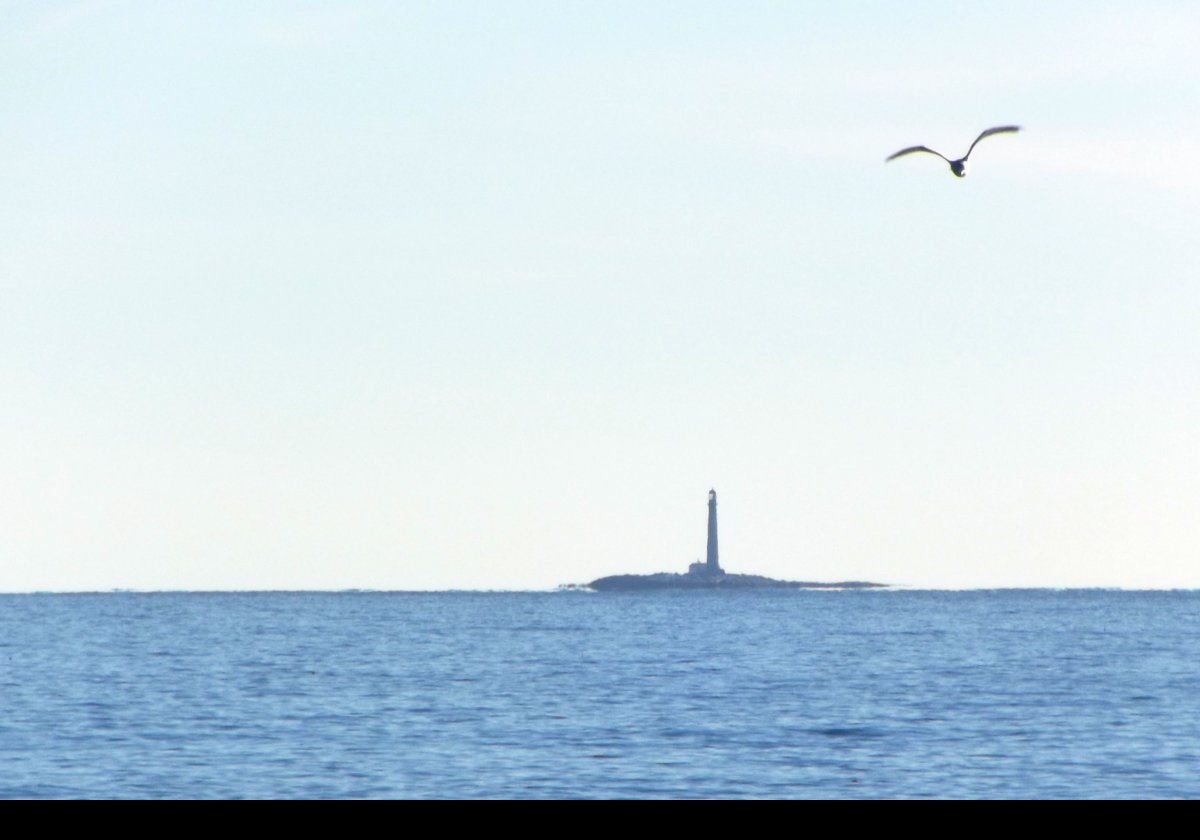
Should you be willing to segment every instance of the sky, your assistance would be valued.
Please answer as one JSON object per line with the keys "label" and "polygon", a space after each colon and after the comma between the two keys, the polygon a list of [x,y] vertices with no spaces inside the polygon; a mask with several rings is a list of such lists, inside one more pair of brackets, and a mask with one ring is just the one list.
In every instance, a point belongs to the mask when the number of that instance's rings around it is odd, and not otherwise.
{"label": "sky", "polygon": [[[1200,7],[1192,2],[538,2],[0,1],[0,591],[144,589],[546,589],[617,573],[681,571],[704,554],[707,491],[718,490],[723,567],[801,581],[868,579],[912,587],[1200,587],[1200,61]],[[932,155],[883,162],[896,149],[923,143],[957,158],[984,127],[1020,124],[1023,130],[981,142],[962,181]]]}

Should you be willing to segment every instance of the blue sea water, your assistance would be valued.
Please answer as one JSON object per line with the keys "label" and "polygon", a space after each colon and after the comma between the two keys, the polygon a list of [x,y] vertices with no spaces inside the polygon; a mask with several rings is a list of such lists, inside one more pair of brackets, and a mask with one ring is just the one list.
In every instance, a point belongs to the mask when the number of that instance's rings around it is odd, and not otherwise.
{"label": "blue sea water", "polygon": [[0,797],[1200,797],[1200,592],[968,591],[768,591],[617,594],[571,593],[325,593],[0,595]]}

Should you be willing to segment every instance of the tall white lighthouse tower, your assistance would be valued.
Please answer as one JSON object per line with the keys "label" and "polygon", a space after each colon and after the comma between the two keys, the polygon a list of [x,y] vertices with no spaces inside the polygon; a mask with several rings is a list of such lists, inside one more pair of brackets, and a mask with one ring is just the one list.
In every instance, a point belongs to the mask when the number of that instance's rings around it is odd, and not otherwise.
{"label": "tall white lighthouse tower", "polygon": [[717,500],[715,490],[710,489],[708,504],[708,523],[706,569],[707,573],[714,575],[722,574],[719,564],[718,553],[717,508]]}

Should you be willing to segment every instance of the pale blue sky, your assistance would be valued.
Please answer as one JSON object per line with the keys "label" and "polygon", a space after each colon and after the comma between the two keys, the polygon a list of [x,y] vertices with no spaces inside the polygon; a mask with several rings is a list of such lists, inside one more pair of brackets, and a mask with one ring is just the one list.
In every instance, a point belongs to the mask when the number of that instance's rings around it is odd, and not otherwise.
{"label": "pale blue sky", "polygon": [[[703,552],[706,491],[720,493],[722,557],[727,569],[803,579],[865,578],[919,586],[1200,586],[1200,259],[1200,7],[1193,3],[771,3],[19,2],[0,0],[0,389],[0,590],[144,588],[542,588],[618,572],[681,571]],[[959,155],[982,128],[1009,122],[1025,131],[984,140],[962,182],[929,155],[882,163],[893,150],[920,142]]]}

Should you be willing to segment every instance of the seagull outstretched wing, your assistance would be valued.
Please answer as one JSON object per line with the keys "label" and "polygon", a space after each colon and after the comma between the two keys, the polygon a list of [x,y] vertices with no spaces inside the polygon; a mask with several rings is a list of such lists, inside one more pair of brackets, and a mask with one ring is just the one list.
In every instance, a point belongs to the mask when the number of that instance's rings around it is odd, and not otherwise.
{"label": "seagull outstretched wing", "polygon": [[921,152],[933,154],[949,162],[949,159],[940,153],[925,146],[920,145],[906,148],[899,151],[886,158],[885,162],[913,153]]}
{"label": "seagull outstretched wing", "polygon": [[1019,131],[1020,127],[1013,125],[1011,126],[1003,126],[990,128],[982,132],[971,145],[963,160],[967,159],[977,144],[984,138],[995,134],[1015,132]]}

